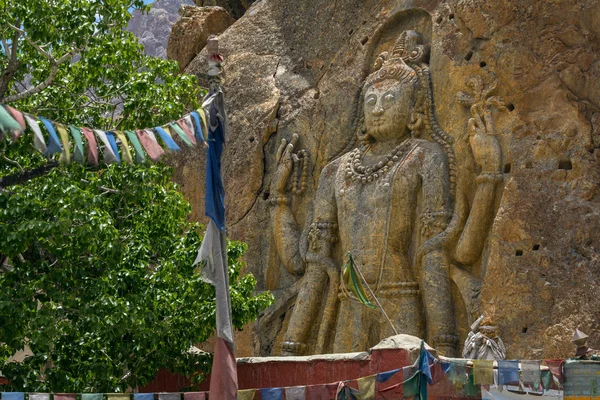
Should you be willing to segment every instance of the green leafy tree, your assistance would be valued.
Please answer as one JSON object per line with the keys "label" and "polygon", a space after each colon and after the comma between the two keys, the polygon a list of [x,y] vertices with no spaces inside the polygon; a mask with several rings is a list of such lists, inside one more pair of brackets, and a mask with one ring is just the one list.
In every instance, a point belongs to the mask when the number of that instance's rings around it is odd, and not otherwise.
{"label": "green leafy tree", "polygon": [[[201,281],[191,265],[200,246],[199,225],[189,222],[190,207],[172,181],[172,169],[163,165],[115,165],[92,168],[78,165],[62,166],[34,152],[30,132],[16,143],[0,142],[0,372],[10,380],[9,390],[40,391],[121,391],[148,383],[161,367],[187,375],[197,382],[210,367],[211,355],[189,349],[211,336],[215,325],[214,288]],[[167,122],[198,105],[199,90],[193,77],[178,74],[175,63],[146,56],[134,37],[124,30],[132,9],[145,7],[141,0],[0,0],[0,100],[27,112],[43,115],[64,123],[108,129],[129,129],[153,126]],[[240,329],[273,301],[269,293],[254,294],[255,282],[253,275],[240,275],[245,244],[230,241],[228,251],[234,327]],[[23,362],[8,362],[13,353],[26,347],[32,352]]]}

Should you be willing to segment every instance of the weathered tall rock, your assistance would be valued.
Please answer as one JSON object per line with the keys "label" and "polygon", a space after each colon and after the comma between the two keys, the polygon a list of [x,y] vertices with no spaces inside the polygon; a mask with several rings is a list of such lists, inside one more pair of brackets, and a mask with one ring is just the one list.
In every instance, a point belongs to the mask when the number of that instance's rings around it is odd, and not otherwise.
{"label": "weathered tall rock", "polygon": [[[275,225],[271,188],[279,143],[297,133],[299,140],[295,147],[307,151],[306,188],[301,194],[287,194],[299,234],[296,252],[305,256],[318,181],[325,165],[358,145],[356,135],[360,127],[359,99],[363,81],[372,71],[378,54],[390,48],[404,29],[419,30],[431,46],[429,65],[438,123],[454,140],[459,191],[466,209],[473,209],[478,167],[471,154],[467,123],[472,116],[456,94],[469,91],[465,83],[470,76],[480,76],[486,84],[498,82],[494,94],[503,98],[508,110],[493,112],[497,139],[502,151],[502,180],[493,204],[493,222],[480,258],[470,266],[456,265],[481,280],[482,285],[470,294],[482,311],[492,314],[511,358],[565,357],[571,354],[570,332],[577,327],[590,335],[592,347],[600,347],[600,192],[600,18],[600,4],[592,0],[514,1],[458,0],[377,1],[373,0],[263,0],[256,3],[219,37],[225,59],[223,78],[232,132],[224,157],[229,238],[248,242],[247,267],[258,279],[259,287],[274,292],[278,302],[254,325],[253,349],[238,345],[239,355],[279,354],[301,280],[285,268],[274,239],[283,231]],[[194,217],[203,221],[204,160],[202,154],[188,151],[173,158],[178,180],[194,208]],[[474,315],[454,286],[455,311],[461,342]],[[187,71],[204,77],[203,53],[189,64]],[[357,209],[364,219],[368,223],[369,209]],[[342,264],[343,254],[337,254],[338,265]]]}

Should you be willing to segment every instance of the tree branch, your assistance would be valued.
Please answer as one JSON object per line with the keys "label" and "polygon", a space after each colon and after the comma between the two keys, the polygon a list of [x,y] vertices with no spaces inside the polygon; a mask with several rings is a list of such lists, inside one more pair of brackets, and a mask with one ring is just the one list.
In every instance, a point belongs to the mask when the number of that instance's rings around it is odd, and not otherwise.
{"label": "tree branch", "polygon": [[7,66],[4,70],[1,77],[0,82],[0,98],[2,98],[4,94],[8,90],[9,84],[18,69],[19,65],[17,58],[17,51],[19,39],[21,32],[16,31],[12,39],[12,44],[11,49],[9,55],[8,48],[9,50],[8,44],[6,40],[2,40],[2,43],[7,56],[9,59]]}
{"label": "tree branch", "polygon": [[21,184],[35,178],[45,175],[58,165],[58,162],[53,161],[40,167],[29,170],[23,171],[22,173],[4,176],[5,177],[0,178],[0,188],[7,188],[5,187]]}
{"label": "tree branch", "polygon": [[[25,31],[7,22],[6,24],[18,34],[22,35],[23,39],[30,45],[36,49],[40,54],[50,62],[51,66],[51,71],[47,78],[40,84],[24,91],[8,97],[2,97],[5,92],[0,92],[0,98],[4,103],[8,103],[18,101],[40,92],[52,84],[58,72],[58,67],[63,63],[69,61],[77,54],[84,49],[88,42],[78,48],[73,48],[57,60],[49,53],[42,48],[39,44],[35,42],[25,34]],[[14,51],[15,56],[16,58],[16,51]],[[2,79],[4,80],[4,75]]]}

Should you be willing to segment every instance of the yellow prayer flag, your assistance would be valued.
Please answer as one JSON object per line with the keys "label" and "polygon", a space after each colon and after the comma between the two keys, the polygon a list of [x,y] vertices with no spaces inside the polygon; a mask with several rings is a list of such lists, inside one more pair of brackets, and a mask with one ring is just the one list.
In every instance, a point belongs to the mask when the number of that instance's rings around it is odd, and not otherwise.
{"label": "yellow prayer flag", "polygon": [[358,400],[370,400],[374,399],[375,393],[376,379],[376,375],[369,376],[357,379],[357,381],[360,393],[358,396]]}
{"label": "yellow prayer flag", "polygon": [[131,394],[129,393],[107,393],[106,396],[107,396],[107,400],[130,400],[131,396]]}
{"label": "yellow prayer flag", "polygon": [[59,159],[62,162],[66,164],[70,164],[70,156],[71,158],[70,150],[70,146],[69,135],[67,130],[65,126],[61,124],[55,124],[61,141],[63,150]]}
{"label": "yellow prayer flag", "polygon": [[127,139],[124,132],[122,131],[114,131],[115,134],[120,141],[120,145],[122,150],[121,155],[122,161],[127,163],[132,164],[133,162],[129,148]]}
{"label": "yellow prayer flag", "polygon": [[257,389],[247,389],[245,390],[238,390],[238,400],[253,400]]}
{"label": "yellow prayer flag", "polygon": [[493,366],[494,360],[473,360],[473,365],[474,369],[473,373],[474,377],[474,385],[486,385],[493,384],[494,382]]}

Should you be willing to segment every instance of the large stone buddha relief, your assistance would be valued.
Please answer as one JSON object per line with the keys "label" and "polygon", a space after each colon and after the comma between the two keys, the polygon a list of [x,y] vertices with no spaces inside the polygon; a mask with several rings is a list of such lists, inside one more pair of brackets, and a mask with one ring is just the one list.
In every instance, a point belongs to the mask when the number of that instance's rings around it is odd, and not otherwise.
{"label": "large stone buddha relief", "polygon": [[[302,164],[307,169],[308,157],[297,134],[282,143],[276,157],[277,165],[271,185],[273,243],[282,266],[291,273],[301,276],[291,293],[296,296],[292,313],[287,315],[281,339],[281,354],[294,355],[365,350],[395,332],[379,309],[371,309],[360,303],[341,277],[346,255],[351,254],[370,289],[386,312],[397,332],[423,337],[445,356],[457,356],[459,351],[459,325],[468,325],[479,310],[478,297],[482,276],[480,259],[494,218],[496,202],[503,185],[501,148],[494,131],[494,116],[503,106],[499,98],[491,96],[492,86],[485,87],[480,77],[468,81],[475,95],[460,94],[460,102],[470,108],[471,118],[465,121],[465,133],[449,134],[438,124],[433,93],[433,77],[429,67],[430,47],[423,35],[415,30],[405,30],[390,37],[390,32],[383,32],[381,44],[373,47],[374,59],[362,86],[357,109],[356,146],[335,158],[322,169],[312,201],[312,211],[304,227],[297,225],[290,202],[291,191],[303,193]],[[467,178],[461,176],[454,138],[467,135],[469,158],[474,161]]]}

